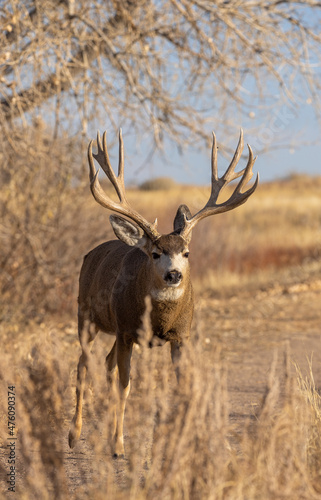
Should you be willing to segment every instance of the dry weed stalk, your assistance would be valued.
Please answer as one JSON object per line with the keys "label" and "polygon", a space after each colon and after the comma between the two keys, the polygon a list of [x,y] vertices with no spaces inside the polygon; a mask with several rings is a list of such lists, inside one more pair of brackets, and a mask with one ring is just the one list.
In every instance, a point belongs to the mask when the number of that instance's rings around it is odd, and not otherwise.
{"label": "dry weed stalk", "polygon": [[26,318],[43,316],[47,312],[58,308],[62,311],[72,288],[71,274],[74,259],[65,252],[68,245],[68,232],[70,225],[66,203],[66,193],[70,187],[71,167],[61,170],[60,165],[63,161],[72,166],[73,150],[72,140],[51,139],[47,131],[40,125],[25,131],[17,128],[6,143],[1,144],[0,157],[3,161],[3,167],[0,175],[2,186],[0,197],[0,292],[3,299],[3,307],[0,313],[0,321],[18,320],[20,315]]}
{"label": "dry weed stalk", "polygon": [[277,353],[275,355],[271,369],[267,390],[255,423],[244,436],[242,447],[243,457],[239,463],[238,499],[256,498],[273,499],[285,498],[302,499],[319,499],[316,486],[310,479],[311,472],[307,452],[307,445],[310,439],[311,428],[310,424],[313,408],[307,401],[290,371],[289,353],[287,348],[285,354],[285,370],[283,383],[276,375]]}
{"label": "dry weed stalk", "polygon": [[[67,154],[62,142],[46,142],[43,136],[38,138],[37,166],[34,157],[27,156],[34,136],[30,133],[24,140],[25,144],[17,150],[8,142],[3,156],[9,160],[4,172],[10,172],[11,178],[0,192],[0,288],[2,304],[0,312],[0,322],[23,321],[32,318],[43,321],[50,314],[68,315],[75,314],[78,276],[82,256],[89,247],[93,247],[111,235],[103,219],[93,214],[93,204],[88,202],[88,192],[69,185],[70,178],[65,176],[60,166],[62,154]],[[321,243],[319,228],[321,201],[319,195],[321,183],[319,178],[300,179],[300,184],[294,179],[282,184],[262,185],[252,202],[254,206],[253,214],[246,205],[236,215],[225,214],[195,228],[195,237],[191,245],[191,262],[192,278],[197,294],[206,288],[219,294],[233,286],[261,282],[265,285],[279,279],[275,270],[287,277],[292,266],[296,266],[296,274],[314,265],[313,275],[319,272]],[[161,230],[166,231],[170,226],[176,206],[182,198],[182,192],[193,209],[209,195],[204,188],[178,187],[170,192],[171,202],[164,212]],[[151,212],[154,218],[164,204],[164,193],[129,190],[129,200],[145,215]],[[58,153],[56,158],[48,154],[52,150]],[[69,153],[74,154],[71,146]]]}
{"label": "dry weed stalk", "polygon": [[321,398],[317,388],[316,389],[312,367],[312,359],[308,361],[309,370],[308,373],[304,378],[299,366],[295,364],[297,376],[298,384],[304,398],[310,410],[310,418],[308,423],[306,449],[308,472],[314,487],[318,493],[321,493]]}
{"label": "dry weed stalk", "polygon": [[144,322],[145,331],[141,333],[142,338],[148,339],[146,343],[135,351],[138,358],[134,362],[133,375],[139,382],[138,390],[141,397],[134,396],[129,402],[128,417],[128,434],[132,435],[136,426],[136,437],[128,453],[131,473],[131,498],[183,498],[187,496],[191,498],[209,497],[215,483],[219,484],[224,476],[227,458],[227,434],[229,426],[228,421],[226,375],[222,364],[220,348],[216,350],[214,358],[199,365],[199,360],[202,355],[201,341],[187,347],[182,360],[182,377],[177,385],[174,369],[169,362],[165,347],[149,349],[150,328],[147,312]]}
{"label": "dry weed stalk", "polygon": [[[124,500],[181,499],[250,500],[259,499],[272,500],[284,498],[311,500],[320,498],[320,447],[321,425],[320,397],[314,384],[312,368],[305,378],[298,369],[297,379],[291,374],[289,356],[286,351],[283,376],[276,375],[277,356],[275,355],[269,378],[267,391],[255,420],[245,429],[229,422],[227,382],[224,353],[218,348],[210,353],[204,352],[202,324],[197,329],[194,350],[187,349],[183,362],[185,376],[180,385],[176,383],[174,371],[165,347],[151,349],[144,344],[135,350],[132,375],[135,380],[129,401],[125,432],[127,439],[128,459],[113,461],[106,431],[112,424],[103,366],[105,354],[104,345],[96,344],[89,369],[92,385],[92,398],[88,390],[85,407],[86,419],[81,452],[69,452],[67,446],[67,430],[71,412],[72,392],[70,388],[70,375],[66,368],[66,355],[62,348],[53,349],[47,341],[33,349],[16,367],[14,375],[11,367],[4,365],[1,369],[1,387],[12,377],[16,380],[18,399],[18,453],[19,495],[20,499],[88,498]],[[0,401],[1,423],[5,421],[6,409],[4,396]],[[1,475],[7,471],[6,457],[0,450]],[[142,338],[149,339],[147,316]],[[1,427],[1,440],[6,437]],[[236,444],[235,436],[240,436]]]}

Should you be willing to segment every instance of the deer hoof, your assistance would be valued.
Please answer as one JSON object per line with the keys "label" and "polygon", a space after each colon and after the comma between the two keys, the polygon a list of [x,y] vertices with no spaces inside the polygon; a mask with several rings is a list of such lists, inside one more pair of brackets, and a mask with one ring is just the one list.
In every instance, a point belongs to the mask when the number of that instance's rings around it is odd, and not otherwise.
{"label": "deer hoof", "polygon": [[79,434],[81,433],[77,433],[76,429],[71,429],[69,432],[68,440],[69,446],[71,449],[74,448],[74,447],[77,442],[79,438]]}

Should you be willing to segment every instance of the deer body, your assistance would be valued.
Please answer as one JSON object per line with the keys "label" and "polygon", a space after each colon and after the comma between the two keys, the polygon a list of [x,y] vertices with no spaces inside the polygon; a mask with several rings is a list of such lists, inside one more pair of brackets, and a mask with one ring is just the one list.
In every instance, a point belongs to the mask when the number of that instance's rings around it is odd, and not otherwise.
{"label": "deer body", "polygon": [[[114,411],[114,426],[112,434],[114,456],[124,455],[123,432],[124,410],[130,387],[130,364],[133,344],[139,341],[143,315],[146,308],[146,297],[150,297],[152,307],[150,318],[153,336],[149,344],[170,342],[172,360],[179,377],[179,361],[182,348],[189,337],[193,313],[193,294],[188,259],[191,230],[202,218],[233,209],[245,202],[257,187],[258,177],[252,187],[242,194],[241,190],[252,176],[252,167],[255,161],[250,146],[247,166],[239,172],[233,172],[243,150],[243,137],[242,132],[233,158],[225,174],[219,179],[217,171],[217,151],[215,135],[213,133],[212,162],[212,185],[210,197],[204,208],[192,216],[186,205],[180,205],[175,216],[173,232],[162,236],[157,230],[157,221],[151,224],[130,206],[126,197],[124,183],[124,156],[121,132],[119,138],[119,168],[117,177],[109,162],[105,132],[102,145],[99,133],[97,138],[98,154],[92,155],[92,140],[88,149],[91,189],[96,201],[104,207],[126,216],[135,224],[118,215],[110,215],[110,222],[118,239],[101,244],[90,252],[84,259],[79,282],[78,332],[82,351],[78,364],[76,394],[76,409],[69,435],[69,444],[72,448],[80,437],[82,424],[82,410],[84,389],[91,344],[99,331],[116,336],[114,344],[106,358],[107,380],[109,384],[118,384],[118,401]],[[93,157],[97,160],[115,189],[120,202],[115,202],[104,193],[99,183]],[[242,177],[233,193],[226,202],[218,204],[217,199],[224,186],[238,177]]]}
{"label": "deer body", "polygon": [[[184,339],[188,338],[193,311],[193,294],[188,262],[186,263],[182,280],[178,286],[169,286],[155,269],[154,263],[142,249],[129,246],[119,240],[113,240],[102,244],[94,249],[86,256],[81,270],[79,284],[79,319],[82,326],[86,319],[99,330],[115,336],[118,330],[129,341],[138,342],[138,330],[141,326],[141,320],[145,310],[145,297],[150,296],[152,304],[151,323],[154,335],[163,341],[175,341],[181,344]],[[167,236],[161,237],[166,240]]]}

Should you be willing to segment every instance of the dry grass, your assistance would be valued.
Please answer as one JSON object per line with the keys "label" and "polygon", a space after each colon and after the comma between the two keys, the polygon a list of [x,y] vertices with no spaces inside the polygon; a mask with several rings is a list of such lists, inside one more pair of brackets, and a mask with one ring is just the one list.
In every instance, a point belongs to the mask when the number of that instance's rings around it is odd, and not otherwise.
{"label": "dry grass", "polygon": [[[194,333],[194,348],[186,350],[183,362],[185,375],[181,384],[177,386],[166,348],[150,350],[140,346],[135,350],[132,373],[133,387],[126,411],[126,460],[112,460],[108,437],[108,428],[111,423],[108,409],[103,362],[107,339],[97,345],[90,368],[91,390],[87,391],[83,436],[75,451],[67,450],[67,433],[73,405],[75,374],[69,367],[75,366],[77,351],[70,336],[43,328],[36,343],[22,338],[17,350],[20,358],[13,371],[9,355],[1,369],[1,441],[6,443],[6,385],[15,382],[17,394],[17,496],[22,499],[105,498],[120,499],[199,499],[206,498],[230,500],[279,499],[318,499],[321,493],[320,463],[321,459],[321,401],[314,384],[312,373],[306,378],[291,369],[289,354],[286,349],[282,374],[276,372],[277,352],[274,357],[262,402],[253,415],[249,415],[245,423],[230,422],[226,364],[220,348],[215,348],[209,356],[203,346],[204,333],[199,327]],[[1,448],[1,474],[5,477],[7,466],[7,449]]]}
{"label": "dry grass", "polygon": [[[0,416],[0,470],[4,480],[8,471],[7,454],[7,385],[15,383],[17,393],[17,492],[20,499],[82,498],[143,499],[193,499],[260,500],[321,498],[320,464],[321,412],[320,398],[311,373],[306,376],[291,368],[290,355],[286,352],[283,371],[279,370],[281,351],[264,379],[266,387],[262,401],[255,402],[255,411],[248,412],[250,403],[245,389],[242,402],[245,418],[235,415],[228,378],[232,360],[241,357],[243,364],[233,382],[241,392],[252,362],[249,348],[262,338],[272,336],[274,344],[302,303],[300,293],[315,289],[316,305],[312,308],[307,295],[304,309],[288,331],[304,335],[309,319],[316,325],[320,289],[321,217],[321,178],[294,177],[282,182],[261,185],[253,197],[238,210],[204,221],[194,231],[191,252],[191,264],[198,311],[193,330],[193,349],[185,352],[185,380],[179,387],[176,383],[167,346],[151,350],[140,347],[135,349],[132,366],[132,391],[128,401],[125,424],[127,459],[112,461],[109,442],[110,417],[103,361],[111,341],[104,337],[97,339],[90,368],[91,389],[87,390],[82,439],[72,453],[67,446],[67,434],[75,403],[74,390],[79,349],[75,326],[78,273],[83,256],[89,249],[112,236],[107,213],[95,204],[86,185],[71,186],[69,173],[59,171],[56,158],[50,164],[45,142],[36,168],[26,165],[24,153],[13,158],[18,169],[7,168],[10,173],[0,194],[1,223],[0,242],[0,289],[1,293],[0,330],[2,345]],[[153,191],[128,190],[131,203],[150,220],[158,217],[161,232],[170,232],[177,206],[183,202],[194,212],[205,204],[209,189],[176,185],[174,189]],[[290,298],[284,311],[272,320],[271,314],[286,296]],[[311,335],[319,335],[319,326],[313,326]],[[233,357],[226,355],[232,343],[234,347]]]}
{"label": "dry grass", "polygon": [[[9,321],[18,315],[24,318],[45,318],[47,314],[75,314],[78,275],[83,255],[100,242],[114,237],[108,221],[108,213],[96,204],[91,197],[86,180],[85,187],[71,187],[70,174],[60,170],[55,158],[52,166],[49,162],[45,145],[36,168],[27,168],[24,162],[26,156],[19,157],[15,163],[23,163],[24,168],[14,170],[11,177],[0,194],[0,211],[2,215],[0,238],[0,290],[3,301],[0,321]],[[205,220],[195,228],[191,248],[191,264],[193,281],[197,290],[209,289],[219,293],[236,283],[247,283],[253,281],[267,282],[274,271],[300,265],[306,262],[319,260],[321,252],[321,178],[293,177],[286,181],[260,185],[254,196],[243,206],[234,211]],[[170,233],[177,206],[184,201],[194,214],[208,199],[209,188],[177,186],[172,189],[152,191],[128,190],[129,199],[135,207],[151,220],[158,218],[160,231]]]}

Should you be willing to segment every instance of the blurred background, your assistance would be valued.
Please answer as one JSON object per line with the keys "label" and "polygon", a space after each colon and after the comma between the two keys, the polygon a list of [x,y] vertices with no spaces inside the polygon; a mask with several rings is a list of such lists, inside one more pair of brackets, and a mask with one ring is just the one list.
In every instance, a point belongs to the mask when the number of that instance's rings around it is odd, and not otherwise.
{"label": "blurred background", "polygon": [[[17,437],[16,487],[19,499],[200,499],[319,499],[321,491],[321,355],[320,351],[321,233],[320,104],[321,4],[319,0],[77,0],[0,0],[0,334],[1,342],[0,391],[0,474],[6,489],[9,472],[8,438]],[[235,152],[241,127],[256,156],[254,173],[260,172],[260,184],[251,198],[238,209],[202,221],[193,231],[190,256],[192,279],[195,292],[195,310],[190,349],[186,348],[185,384],[176,384],[167,345],[160,349],[133,349],[132,387],[125,418],[126,459],[113,460],[110,445],[113,414],[103,366],[114,338],[101,334],[94,345],[85,404],[82,439],[74,450],[68,449],[67,436],[75,402],[76,369],[80,350],[77,334],[78,277],[84,254],[100,243],[114,236],[108,220],[110,213],[95,202],[88,187],[87,143],[106,129],[111,163],[118,170],[118,130],[122,127],[125,149],[125,175],[128,200],[148,220],[158,219],[160,232],[170,232],[178,205],[186,203],[194,215],[207,202],[210,191],[210,154],[213,129],[218,141],[219,175],[225,171]],[[8,397],[8,387],[16,390],[16,412]],[[101,187],[114,197],[107,180],[101,174]],[[246,145],[237,169],[245,166],[248,153]],[[8,410],[16,415],[14,429]],[[228,197],[235,185],[221,195]]]}
{"label": "blurred background", "polygon": [[[319,258],[320,252],[320,62],[320,3],[313,0],[303,2],[247,1],[129,1],[45,0],[41,2],[2,0],[0,10],[0,183],[0,285],[1,301],[0,320],[9,320],[13,317],[34,318],[48,314],[75,314],[78,273],[83,255],[96,244],[111,236],[107,214],[95,205],[88,188],[86,148],[98,129],[107,131],[112,163],[116,168],[118,160],[118,129],[122,127],[125,146],[125,177],[134,203],[150,220],[157,215],[163,230],[169,231],[178,203],[187,202],[195,212],[206,202],[209,191],[211,132],[215,130],[219,146],[219,169],[223,173],[233,155],[241,126],[247,141],[259,157],[254,169],[260,172],[261,188],[239,214],[227,214],[195,230],[193,267],[196,279],[208,278],[208,287],[215,287],[218,273],[242,273]],[[239,166],[244,166],[247,154],[245,150]]]}

